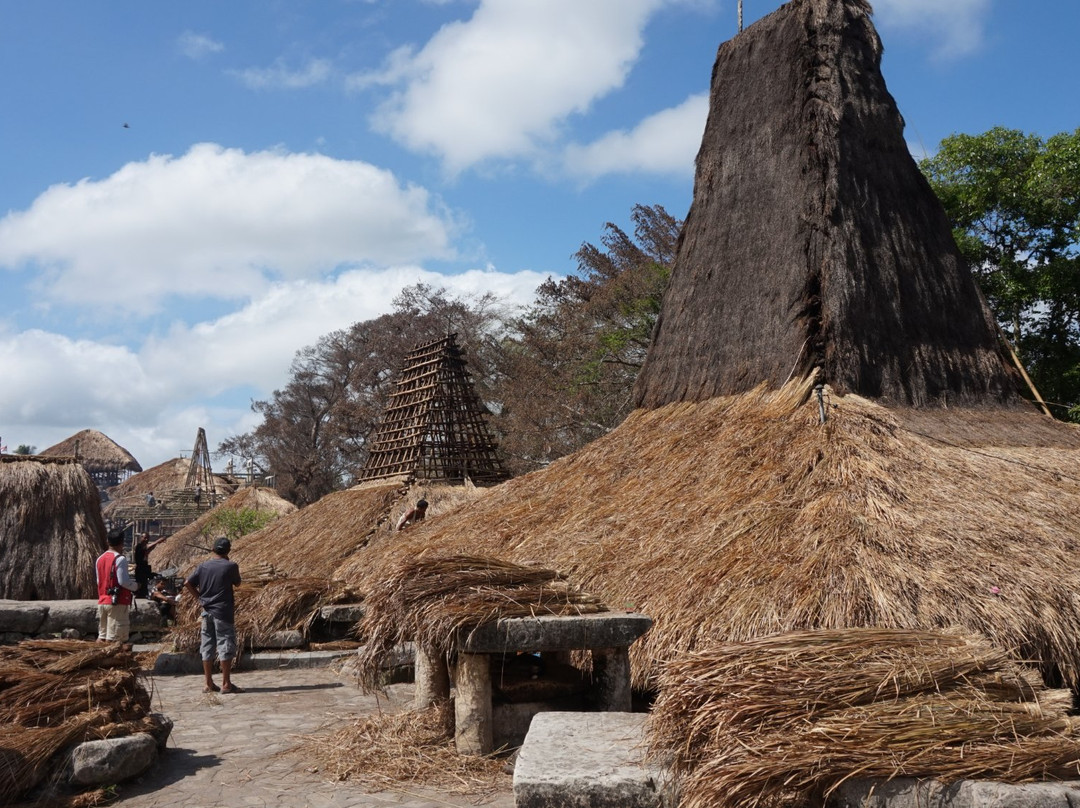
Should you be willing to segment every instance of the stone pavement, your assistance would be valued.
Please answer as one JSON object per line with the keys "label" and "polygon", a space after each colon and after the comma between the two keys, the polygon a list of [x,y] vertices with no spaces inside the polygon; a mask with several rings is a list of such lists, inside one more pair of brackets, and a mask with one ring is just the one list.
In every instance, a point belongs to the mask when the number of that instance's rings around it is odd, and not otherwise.
{"label": "stone pavement", "polygon": [[[325,668],[237,672],[233,681],[246,692],[234,695],[202,694],[202,675],[158,676],[151,680],[154,708],[176,722],[167,749],[154,768],[138,780],[118,786],[119,800],[112,804],[128,808],[300,808],[439,808],[474,805],[470,799],[406,785],[399,791],[371,793],[350,782],[335,782],[309,770],[312,764],[293,755],[277,755],[296,745],[296,736],[341,726],[353,717],[379,709],[375,697],[362,694],[349,679]],[[395,685],[390,687],[390,709],[400,709],[412,703],[412,685]],[[507,788],[483,804],[496,808],[512,808],[514,804],[508,777]],[[387,709],[387,698],[379,698],[383,709]]]}

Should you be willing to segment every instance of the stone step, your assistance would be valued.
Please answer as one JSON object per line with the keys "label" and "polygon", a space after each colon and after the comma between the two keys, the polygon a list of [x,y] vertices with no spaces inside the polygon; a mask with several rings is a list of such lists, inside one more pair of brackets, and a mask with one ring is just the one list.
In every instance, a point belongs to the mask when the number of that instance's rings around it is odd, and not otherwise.
{"label": "stone step", "polygon": [[645,714],[612,712],[593,713],[579,712],[546,712],[534,716],[514,768],[513,786],[516,808],[562,808],[569,805],[578,808],[675,808],[677,799],[664,767],[644,762],[644,734]]}

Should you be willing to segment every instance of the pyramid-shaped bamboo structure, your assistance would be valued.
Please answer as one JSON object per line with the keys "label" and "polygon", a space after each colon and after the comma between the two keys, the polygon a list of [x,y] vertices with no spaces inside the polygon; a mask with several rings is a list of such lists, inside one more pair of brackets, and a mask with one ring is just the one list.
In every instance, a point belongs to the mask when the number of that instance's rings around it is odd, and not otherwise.
{"label": "pyramid-shaped bamboo structure", "polygon": [[467,479],[478,485],[496,484],[508,478],[483,417],[485,409],[477,397],[455,334],[450,335],[419,346],[406,356],[400,379],[385,411],[382,423],[372,439],[369,457],[361,476],[364,481],[405,475],[411,479],[462,484]]}

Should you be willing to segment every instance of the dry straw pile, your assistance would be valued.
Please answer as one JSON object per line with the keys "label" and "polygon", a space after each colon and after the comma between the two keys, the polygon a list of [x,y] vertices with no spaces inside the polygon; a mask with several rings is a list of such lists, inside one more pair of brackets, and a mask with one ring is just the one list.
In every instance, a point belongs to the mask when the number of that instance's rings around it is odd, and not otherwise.
{"label": "dry straw pile", "polygon": [[1046,689],[1039,675],[977,636],[943,632],[917,632],[868,628],[843,630],[791,632],[685,655],[665,666],[649,728],[651,754],[670,759],[679,780],[683,808],[746,808],[816,804],[849,777],[933,777],[945,780],[976,778],[1015,782],[1080,775],[1080,720],[1066,715],[1071,706],[1071,691]]}
{"label": "dry straw pile", "polygon": [[381,663],[395,646],[410,640],[433,654],[449,655],[454,652],[461,632],[500,618],[594,613],[608,610],[599,600],[583,592],[564,575],[554,570],[519,565],[492,558],[462,555],[432,555],[401,563],[370,591],[366,600],[365,616],[357,630],[366,642],[357,665],[357,674],[362,686],[377,688]]}
{"label": "dry straw pile", "polygon": [[58,776],[64,762],[63,752],[73,745],[89,740],[123,736],[158,728],[151,716],[151,698],[140,680],[138,666],[131,654],[121,650],[120,644],[104,645],[88,641],[25,641],[17,645],[0,647],[0,794],[12,802]]}
{"label": "dry straw pile", "polygon": [[375,790],[401,791],[410,784],[439,789],[480,800],[508,787],[510,779],[501,760],[491,757],[458,755],[453,740],[453,717],[448,704],[395,714],[382,712],[360,718],[351,724],[330,734],[305,737],[296,752],[315,762],[324,773],[338,780],[350,780]]}

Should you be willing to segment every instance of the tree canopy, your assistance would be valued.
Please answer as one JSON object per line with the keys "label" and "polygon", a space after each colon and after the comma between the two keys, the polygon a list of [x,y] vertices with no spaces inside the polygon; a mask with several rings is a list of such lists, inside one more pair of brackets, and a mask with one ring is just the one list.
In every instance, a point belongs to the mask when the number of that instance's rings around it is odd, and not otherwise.
{"label": "tree canopy", "polygon": [[1080,130],[1045,138],[1000,126],[980,135],[957,134],[944,139],[937,154],[922,161],[921,166],[951,218],[957,243],[974,270],[1001,327],[1019,353],[1034,382],[1056,416],[1080,421]]}
{"label": "tree canopy", "polygon": [[408,350],[453,331],[464,350],[476,391],[491,413],[489,424],[512,474],[519,474],[545,465],[617,426],[630,410],[632,387],[644,358],[674,255],[680,223],[659,206],[636,206],[631,213],[634,236],[607,222],[599,247],[585,241],[576,253],[578,274],[541,284],[535,303],[523,312],[510,312],[491,295],[453,299],[446,290],[420,285],[408,287],[397,296],[392,313],[328,334],[296,353],[287,383],[265,400],[254,401],[251,408],[263,419],[253,431],[222,441],[218,451],[252,459],[275,476],[278,494],[300,506],[351,483],[367,458],[367,440],[373,434]]}

